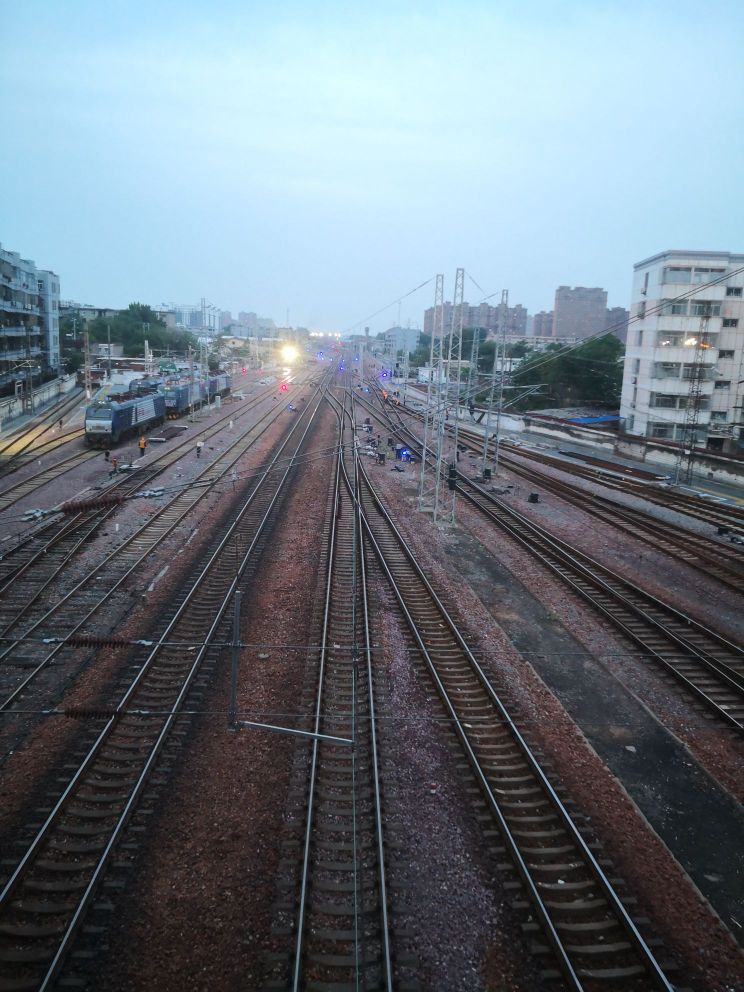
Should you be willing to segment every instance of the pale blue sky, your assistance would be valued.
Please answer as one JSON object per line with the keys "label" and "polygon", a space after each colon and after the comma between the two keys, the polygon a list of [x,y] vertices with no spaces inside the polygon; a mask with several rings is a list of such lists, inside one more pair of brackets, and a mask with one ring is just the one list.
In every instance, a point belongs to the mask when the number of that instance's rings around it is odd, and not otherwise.
{"label": "pale blue sky", "polygon": [[[667,247],[744,251],[743,194],[744,4],[719,0],[703,2],[561,2],[385,3],[200,2],[64,0],[3,1],[0,7],[3,29],[0,182],[0,242],[61,274],[63,296],[101,306],[207,299],[228,310],[246,309],[309,326],[342,330],[441,270],[450,296],[455,268],[461,264],[488,293],[505,288],[531,312],[550,308],[557,284],[605,286],[611,305],[627,305],[633,263]],[[401,304],[401,317],[419,323],[434,291],[430,286]],[[371,323],[376,332],[398,319],[395,306]],[[474,304],[481,295],[469,281],[465,296]]]}

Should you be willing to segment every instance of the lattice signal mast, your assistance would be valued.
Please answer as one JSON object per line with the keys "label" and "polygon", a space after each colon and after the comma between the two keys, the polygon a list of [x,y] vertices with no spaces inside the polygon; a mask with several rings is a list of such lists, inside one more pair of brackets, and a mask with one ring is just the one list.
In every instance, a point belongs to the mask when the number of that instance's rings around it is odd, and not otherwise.
{"label": "lattice signal mast", "polygon": [[[445,377],[445,407],[444,420],[447,420],[450,404],[450,394],[454,391],[454,400],[453,407],[455,415],[453,429],[454,450],[453,463],[456,468],[460,414],[460,391],[462,356],[462,341],[464,318],[464,285],[465,273],[464,268],[457,268],[456,273],[451,322],[448,343]],[[449,523],[454,523],[456,492],[453,487],[449,504],[449,511],[441,516]]]}
{"label": "lattice signal mast", "polygon": [[689,386],[675,472],[675,484],[682,482],[689,484],[692,480],[695,447],[703,398],[702,385],[707,376],[708,366],[703,360],[710,348],[709,334],[710,304],[705,304],[705,311],[701,316],[700,325],[697,335],[692,363],[687,368]]}
{"label": "lattice signal mast", "polygon": [[419,510],[432,513],[434,521],[438,518],[441,468],[443,453],[444,427],[445,413],[441,399],[442,381],[444,374],[443,350],[444,298],[444,274],[438,274],[436,279],[433,322],[430,349],[430,373],[426,395],[426,409],[424,415],[424,430],[418,503]]}

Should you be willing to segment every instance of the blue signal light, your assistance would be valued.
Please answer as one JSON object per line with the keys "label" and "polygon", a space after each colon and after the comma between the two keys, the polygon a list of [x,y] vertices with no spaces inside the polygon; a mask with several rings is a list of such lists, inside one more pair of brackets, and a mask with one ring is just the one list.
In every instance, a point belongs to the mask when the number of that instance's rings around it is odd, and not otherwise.
{"label": "blue signal light", "polygon": [[320,351],[317,354],[317,358],[322,361],[323,359],[324,361],[324,352]]}
{"label": "blue signal light", "polygon": [[354,362],[358,362],[359,361],[359,357],[358,356],[354,356],[353,360]]}

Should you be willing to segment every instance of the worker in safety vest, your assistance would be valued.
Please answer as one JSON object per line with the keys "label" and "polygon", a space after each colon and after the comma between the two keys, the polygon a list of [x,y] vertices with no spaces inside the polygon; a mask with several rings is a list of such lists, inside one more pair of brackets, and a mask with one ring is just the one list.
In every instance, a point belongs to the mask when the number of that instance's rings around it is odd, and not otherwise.
{"label": "worker in safety vest", "polygon": [[146,447],[147,443],[144,435],[139,438],[139,445],[140,455],[143,456],[145,455]]}

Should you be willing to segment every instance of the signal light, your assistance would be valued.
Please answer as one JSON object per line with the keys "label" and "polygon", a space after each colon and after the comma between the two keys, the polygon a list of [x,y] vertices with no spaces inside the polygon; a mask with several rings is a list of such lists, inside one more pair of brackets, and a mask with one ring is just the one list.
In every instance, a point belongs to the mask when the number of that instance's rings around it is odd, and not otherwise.
{"label": "signal light", "polygon": [[241,369],[241,373],[242,375],[246,375],[247,373],[247,369],[246,367],[242,367]]}
{"label": "signal light", "polygon": [[280,391],[286,393],[288,390],[288,386],[285,382],[280,385]]}

